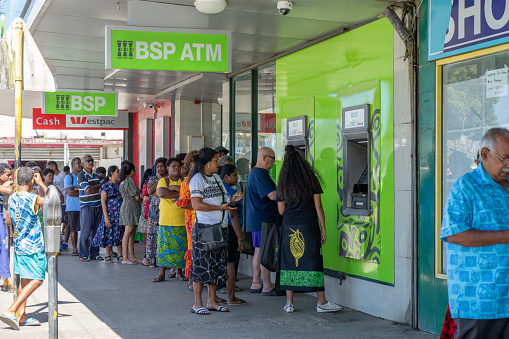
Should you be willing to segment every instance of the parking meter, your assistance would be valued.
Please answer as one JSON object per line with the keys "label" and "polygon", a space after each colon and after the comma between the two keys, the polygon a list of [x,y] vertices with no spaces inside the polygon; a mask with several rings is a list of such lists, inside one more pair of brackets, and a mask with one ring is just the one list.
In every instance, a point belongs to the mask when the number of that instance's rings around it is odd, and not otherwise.
{"label": "parking meter", "polygon": [[43,205],[44,234],[45,242],[45,249],[47,253],[58,253],[60,249],[61,222],[62,216],[61,203],[58,188],[54,186],[50,186],[46,191],[45,198]]}

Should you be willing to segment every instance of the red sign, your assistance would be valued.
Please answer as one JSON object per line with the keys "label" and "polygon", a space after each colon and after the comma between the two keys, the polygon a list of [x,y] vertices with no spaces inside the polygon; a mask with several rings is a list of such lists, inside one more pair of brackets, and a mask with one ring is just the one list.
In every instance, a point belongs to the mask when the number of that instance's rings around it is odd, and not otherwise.
{"label": "red sign", "polygon": [[104,116],[88,116],[53,114],[43,114],[41,108],[33,108],[33,129],[36,130],[44,129],[51,130],[66,130],[70,129],[91,130],[128,130],[129,126],[129,119],[128,114],[123,113],[116,117]]}
{"label": "red sign", "polygon": [[66,119],[65,115],[55,114],[42,114],[41,108],[33,108],[33,129],[49,129],[53,130],[58,129],[66,129]]}

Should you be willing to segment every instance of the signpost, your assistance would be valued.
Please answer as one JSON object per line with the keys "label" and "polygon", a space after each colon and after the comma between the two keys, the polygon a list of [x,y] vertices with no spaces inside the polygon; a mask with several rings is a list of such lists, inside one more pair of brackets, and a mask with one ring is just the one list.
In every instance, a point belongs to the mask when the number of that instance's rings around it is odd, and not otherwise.
{"label": "signpost", "polygon": [[201,30],[190,30],[145,28],[112,26],[106,26],[105,30],[106,40],[106,68],[121,69],[161,70],[224,73],[231,71],[231,33],[227,31]]}
{"label": "signpost", "polygon": [[87,91],[83,92],[65,91],[57,91],[55,92],[44,92],[42,106],[42,114],[67,114],[80,115],[103,116],[117,116],[117,92],[101,92]]}
{"label": "signpost", "polygon": [[127,112],[122,112],[117,116],[92,116],[72,115],[50,114],[42,114],[41,108],[33,108],[33,130],[68,130],[72,129],[83,130],[129,130],[129,116]]}

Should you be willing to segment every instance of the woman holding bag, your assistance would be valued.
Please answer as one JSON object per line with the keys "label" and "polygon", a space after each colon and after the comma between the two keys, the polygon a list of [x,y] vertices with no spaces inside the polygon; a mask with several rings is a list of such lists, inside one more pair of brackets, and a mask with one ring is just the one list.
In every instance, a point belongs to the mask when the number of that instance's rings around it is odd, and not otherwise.
{"label": "woman holding bag", "polygon": [[286,290],[287,302],[283,310],[289,313],[294,312],[293,297],[294,292],[316,292],[318,297],[317,312],[333,312],[342,310],[341,306],[326,300],[324,290],[323,260],[321,247],[326,241],[325,218],[321,200],[322,189],[317,175],[307,161],[298,153],[293,145],[286,145],[285,150],[284,161],[281,168],[277,188],[277,198],[279,214],[283,215],[282,232],[280,246],[279,274],[280,278],[280,290]]}
{"label": "woman holding bag", "polygon": [[[198,159],[189,177],[192,205],[196,213],[196,222],[192,231],[192,253],[191,276],[193,284],[195,299],[191,312],[200,315],[208,315],[211,311],[228,312],[228,308],[218,305],[216,298],[216,289],[218,284],[226,285],[227,273],[226,269],[227,251],[226,246],[214,250],[207,248],[207,244],[203,242],[201,230],[205,227],[220,226],[223,240],[228,241],[228,224],[227,211],[236,210],[234,207],[230,207],[227,201],[227,192],[220,178],[217,174],[219,163],[218,154],[214,149],[204,148],[198,152]],[[208,298],[207,307],[204,307],[201,296],[204,284],[208,284]],[[243,196],[239,194],[232,199],[233,202],[239,201]],[[240,247],[243,239],[239,239]]]}
{"label": "woman holding bag", "polygon": [[153,168],[153,174],[148,181],[147,190],[150,196],[150,201],[148,215],[147,240],[146,251],[146,257],[149,261],[150,266],[148,267],[155,268],[156,266],[156,259],[157,241],[159,229],[159,209],[160,199],[156,191],[158,182],[162,178],[164,178],[168,176],[166,164],[167,160],[166,158],[157,158]]}

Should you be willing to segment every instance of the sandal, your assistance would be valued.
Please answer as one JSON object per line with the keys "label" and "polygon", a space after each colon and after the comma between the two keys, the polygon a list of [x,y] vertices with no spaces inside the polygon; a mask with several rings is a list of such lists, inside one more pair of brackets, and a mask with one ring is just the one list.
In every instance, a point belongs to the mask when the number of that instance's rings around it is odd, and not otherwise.
{"label": "sandal", "polygon": [[118,256],[117,259],[117,261],[123,261],[123,256]]}
{"label": "sandal", "polygon": [[79,255],[78,252],[73,252],[72,251],[71,256],[78,256]]}
{"label": "sandal", "polygon": [[244,305],[248,303],[245,300],[238,298],[238,302],[228,302],[227,305],[231,306]]}
{"label": "sandal", "polygon": [[137,263],[128,260],[127,261],[123,261],[121,262],[122,264],[133,265]]}
{"label": "sandal", "polygon": [[207,307],[202,307],[197,310],[191,309],[190,312],[198,315],[209,315],[210,313],[209,309],[205,308]]}
{"label": "sandal", "polygon": [[145,257],[141,262],[142,265],[145,266],[150,266],[150,265],[147,259]]}
{"label": "sandal", "polygon": [[180,281],[188,281],[189,279],[184,276],[179,276],[176,278]]}
{"label": "sandal", "polygon": [[229,312],[229,309],[223,306],[218,306],[218,308],[217,309],[213,308],[208,308],[209,311],[222,312]]}
{"label": "sandal", "polygon": [[112,261],[111,256],[106,256],[104,260],[105,260],[105,263],[113,263],[113,259]]}
{"label": "sandal", "polygon": [[164,278],[158,277],[155,278],[154,279],[153,277],[152,282],[160,282],[165,281],[165,278],[163,277]]}

